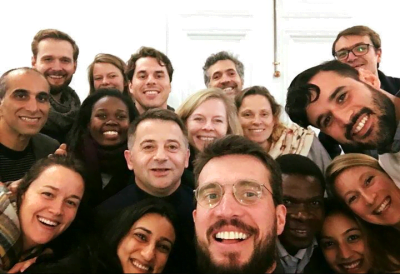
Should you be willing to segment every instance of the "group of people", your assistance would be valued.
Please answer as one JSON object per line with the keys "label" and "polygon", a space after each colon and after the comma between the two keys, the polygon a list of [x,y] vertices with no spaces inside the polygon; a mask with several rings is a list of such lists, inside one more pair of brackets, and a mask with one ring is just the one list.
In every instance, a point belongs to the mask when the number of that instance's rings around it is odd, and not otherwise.
{"label": "group of people", "polygon": [[[3,272],[72,273],[381,273],[400,271],[400,250],[397,244],[400,234],[400,98],[400,79],[384,75],[378,68],[383,54],[379,34],[365,26],[354,26],[339,33],[331,48],[334,59],[306,70],[294,78],[288,89],[285,110],[293,123],[285,124],[280,121],[282,109],[267,88],[262,86],[244,87],[244,66],[233,54],[224,51],[213,54],[207,59],[203,68],[206,89],[193,93],[176,111],[167,104],[174,69],[168,57],[154,48],[142,47],[125,62],[112,54],[97,54],[88,69],[89,94],[83,102],[69,85],[77,67],[79,47],[67,33],[53,29],[40,30],[32,41],[32,67],[14,68],[0,76],[0,267]],[[309,125],[320,129],[318,137]]]}

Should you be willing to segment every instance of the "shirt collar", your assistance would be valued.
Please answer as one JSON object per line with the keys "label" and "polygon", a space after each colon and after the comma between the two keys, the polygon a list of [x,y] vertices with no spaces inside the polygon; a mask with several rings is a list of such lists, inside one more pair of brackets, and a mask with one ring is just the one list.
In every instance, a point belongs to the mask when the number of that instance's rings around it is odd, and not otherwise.
{"label": "shirt collar", "polygon": [[279,254],[280,257],[282,258],[288,256],[301,260],[304,258],[306,252],[310,249],[313,251],[318,245],[316,238],[314,238],[310,246],[306,247],[308,248],[301,249],[293,256],[289,254],[285,248],[280,242],[281,241],[277,240],[277,246]]}

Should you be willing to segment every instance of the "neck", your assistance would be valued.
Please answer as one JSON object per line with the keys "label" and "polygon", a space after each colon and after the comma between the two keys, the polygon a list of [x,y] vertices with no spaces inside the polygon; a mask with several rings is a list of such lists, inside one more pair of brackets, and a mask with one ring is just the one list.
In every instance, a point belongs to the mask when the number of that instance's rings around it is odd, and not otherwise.
{"label": "neck", "polygon": [[269,152],[271,146],[271,142],[268,140],[265,141],[261,143],[258,144],[267,152]]}
{"label": "neck", "polygon": [[147,108],[136,101],[135,100],[135,104],[137,111],[138,109],[139,114],[142,114],[149,109],[156,108],[167,109],[167,102],[166,102],[162,105],[158,107],[155,107]]}
{"label": "neck", "polygon": [[141,181],[136,178],[135,177],[135,182],[138,187],[143,191],[147,193],[152,196],[157,197],[166,197],[174,193],[179,187],[181,183],[180,179],[178,183],[171,184],[171,186],[167,188],[159,188],[152,186],[147,185],[142,183]]}
{"label": "neck", "polygon": [[51,95],[53,99],[59,103],[60,103],[62,92],[59,92],[59,93],[55,95]]}
{"label": "neck", "polygon": [[23,135],[16,132],[8,126],[4,120],[2,122],[0,119],[0,143],[10,149],[17,151],[22,151],[28,146],[31,136]]}

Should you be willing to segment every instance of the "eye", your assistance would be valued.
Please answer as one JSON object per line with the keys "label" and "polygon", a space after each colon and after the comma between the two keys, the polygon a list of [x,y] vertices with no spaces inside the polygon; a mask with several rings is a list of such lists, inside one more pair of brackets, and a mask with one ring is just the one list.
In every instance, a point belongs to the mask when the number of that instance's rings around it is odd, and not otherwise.
{"label": "eye", "polygon": [[136,238],[140,241],[145,242],[147,239],[146,235],[145,235],[141,233],[138,232],[134,233],[135,238]]}
{"label": "eye", "polygon": [[203,118],[198,116],[193,118],[194,121],[198,121],[199,122],[203,120]]}
{"label": "eye", "polygon": [[30,97],[28,96],[27,92],[19,91],[18,93],[18,91],[14,93],[13,96],[15,98],[19,100],[24,100]]}
{"label": "eye", "polygon": [[229,74],[229,75],[234,76],[236,75],[236,72],[235,71],[231,71]]}
{"label": "eye", "polygon": [[46,94],[41,94],[37,96],[37,101],[42,102],[48,102],[49,98],[50,97]]}
{"label": "eye", "polygon": [[165,253],[169,254],[167,253],[169,253],[171,249],[168,245],[162,244],[161,243],[158,247],[160,251],[160,252]]}
{"label": "eye", "polygon": [[94,77],[94,81],[97,81],[102,80],[102,77],[100,76],[96,77]]}
{"label": "eye", "polygon": [[110,75],[110,78],[114,78],[118,76],[114,74],[115,75]]}
{"label": "eye", "polygon": [[264,117],[268,117],[269,115],[269,113],[265,112],[267,113],[264,113],[260,114]]}
{"label": "eye", "polygon": [[324,118],[322,125],[323,123],[323,127],[328,127],[330,125],[332,118],[329,114],[326,118],[325,116],[325,120]]}
{"label": "eye", "polygon": [[97,113],[95,117],[100,119],[103,120],[107,118],[107,115],[103,113],[98,113],[98,115]]}
{"label": "eye", "polygon": [[216,80],[217,80],[221,77],[220,76],[219,74],[215,74],[214,76],[213,74],[213,79]]}
{"label": "eye", "polygon": [[154,145],[149,144],[147,145],[142,146],[142,149],[145,151],[150,151],[154,149]]}
{"label": "eye", "polygon": [[322,244],[322,248],[326,249],[331,248],[334,244],[334,242],[332,241],[324,241]]}
{"label": "eye", "polygon": [[365,52],[363,51],[367,50],[368,46],[366,45],[360,45],[356,47],[356,51],[359,52]]}
{"label": "eye", "polygon": [[156,79],[157,78],[159,79],[164,78],[164,73],[157,73],[156,75]]}
{"label": "eye", "polygon": [[353,234],[355,235],[351,235],[346,239],[350,242],[354,242],[356,241],[361,237],[359,235]]}
{"label": "eye", "polygon": [[74,208],[78,207],[78,205],[75,201],[69,200],[66,201],[66,202],[70,207],[74,207]]}
{"label": "eye", "polygon": [[117,119],[120,120],[124,120],[128,118],[126,115],[122,115],[121,113],[121,115],[117,115]]}
{"label": "eye", "polygon": [[311,206],[316,208],[321,206],[321,202],[319,201],[312,201],[311,204]]}
{"label": "eye", "polygon": [[221,119],[215,119],[215,122],[219,123],[223,123],[224,121]]}
{"label": "eye", "polygon": [[53,198],[54,196],[52,193],[48,192],[42,192],[42,195],[48,198]]}
{"label": "eye", "polygon": [[355,200],[356,202],[357,197],[358,196],[354,195],[348,198],[348,204],[350,204],[354,202]]}
{"label": "eye", "polygon": [[51,57],[45,57],[44,59],[43,57],[43,61],[48,62],[52,61],[54,59]]}
{"label": "eye", "polygon": [[71,63],[71,60],[68,58],[65,58],[61,59],[61,62],[66,63],[66,64]]}
{"label": "eye", "polygon": [[248,112],[245,112],[241,114],[242,117],[246,117],[247,118],[252,116],[252,113]]}
{"label": "eye", "polygon": [[174,151],[178,149],[179,148],[178,145],[174,144],[169,144],[168,146],[168,150]]}
{"label": "eye", "polygon": [[342,93],[339,97],[338,95],[337,101],[339,104],[343,103],[345,101],[347,93]]}
{"label": "eye", "polygon": [[365,185],[367,186],[371,184],[374,177],[375,176],[369,176],[365,181]]}

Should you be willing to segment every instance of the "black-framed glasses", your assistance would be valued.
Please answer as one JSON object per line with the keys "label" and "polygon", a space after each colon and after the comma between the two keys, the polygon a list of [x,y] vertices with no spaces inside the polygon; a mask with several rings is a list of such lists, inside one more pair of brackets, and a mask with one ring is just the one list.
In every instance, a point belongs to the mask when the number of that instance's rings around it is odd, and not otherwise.
{"label": "black-framed glasses", "polygon": [[[263,184],[258,183],[250,181],[241,181],[237,183],[232,185],[233,193],[236,200],[240,203],[244,205],[251,205],[256,203],[262,196],[262,189],[263,187],[273,196],[272,192]],[[195,197],[199,205],[206,208],[213,208],[217,206],[220,202],[225,192],[224,186],[217,183],[209,183],[194,190]]]}
{"label": "black-framed glasses", "polygon": [[334,55],[337,60],[345,60],[348,56],[351,51],[355,56],[362,56],[368,53],[369,49],[369,47],[375,47],[371,44],[359,44],[350,49],[345,49],[337,51]]}

